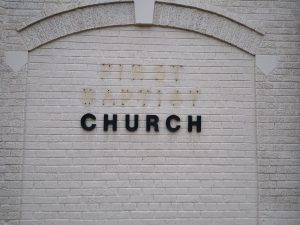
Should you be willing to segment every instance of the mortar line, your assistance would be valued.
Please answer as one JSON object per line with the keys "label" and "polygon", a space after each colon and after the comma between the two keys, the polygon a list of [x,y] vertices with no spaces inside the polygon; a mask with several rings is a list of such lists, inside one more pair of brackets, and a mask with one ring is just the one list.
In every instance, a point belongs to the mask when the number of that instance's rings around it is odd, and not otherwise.
{"label": "mortar line", "polygon": [[20,201],[19,214],[20,212],[19,219],[20,217],[19,225],[22,224],[22,218],[23,212],[22,214],[23,204],[23,195],[24,193],[23,188],[24,184],[23,180],[24,176],[24,162],[26,146],[27,127],[26,124],[27,118],[28,100],[27,102],[28,96],[28,86],[29,68],[29,52],[28,52],[26,69],[25,88],[25,98],[24,113],[24,117],[23,140],[23,148],[21,166],[21,184],[20,189],[21,187],[20,196]]}
{"label": "mortar line", "polygon": [[260,208],[260,204],[259,202],[260,198],[259,183],[259,162],[258,158],[259,156],[258,151],[258,147],[257,134],[258,136],[257,127],[257,101],[256,90],[257,92],[256,77],[257,72],[256,65],[256,55],[254,58],[254,77],[253,81],[254,83],[253,87],[254,91],[254,115],[255,113],[254,120],[254,134],[256,154],[256,171],[257,189],[257,199],[256,197],[257,205],[257,210],[256,214],[257,220],[257,225],[261,224],[260,223],[259,220],[260,220],[259,216]]}

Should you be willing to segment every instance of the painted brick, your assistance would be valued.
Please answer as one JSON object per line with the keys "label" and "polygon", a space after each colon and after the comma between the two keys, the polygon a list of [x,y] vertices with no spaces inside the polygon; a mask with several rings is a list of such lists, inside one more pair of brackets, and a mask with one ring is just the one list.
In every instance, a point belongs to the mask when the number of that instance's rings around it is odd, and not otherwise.
{"label": "painted brick", "polygon": [[[253,57],[214,39],[180,30],[160,28],[112,28],[71,35],[30,52],[29,74],[26,68],[15,74],[4,62],[4,51],[24,50],[23,42],[14,28],[28,20],[77,7],[104,1],[47,1],[41,2],[33,1],[21,2],[8,0],[0,2],[0,47],[1,95],[0,99],[1,153],[0,167],[1,173],[1,205],[0,224],[81,224],[141,224],[141,218],[145,224],[225,224],[298,225],[300,220],[299,191],[299,75],[299,1],[227,1],[179,0],[166,2],[185,4],[220,13],[264,31],[265,37],[257,53],[277,55],[280,63],[270,75],[264,75],[257,67],[254,74]],[[144,124],[134,138],[124,130],[124,117],[120,120],[119,134],[103,133],[101,114],[115,112],[129,113],[136,112],[144,116],[148,112],[161,114],[164,119],[167,113],[177,113],[183,117],[188,112],[197,113],[199,109],[205,119],[199,143],[196,134],[184,139],[185,131],[181,130],[179,138],[168,134],[162,129],[160,135],[146,135]],[[97,110],[98,130],[92,135],[81,136],[78,118],[88,110]],[[99,86],[103,88],[96,91],[95,101],[91,107],[82,106],[82,88],[95,88]],[[151,80],[157,65],[163,64],[165,75],[163,79]],[[138,72],[132,75],[132,64],[143,65],[144,78]],[[184,65],[184,69],[176,77],[171,65]],[[112,64],[111,70],[100,73],[102,64]],[[201,92],[197,97],[195,82],[200,82]],[[106,87],[117,82],[108,96]],[[155,92],[163,87],[165,91],[161,97]],[[180,100],[173,90],[177,88],[180,92]],[[141,87],[152,92],[139,93]],[[121,90],[130,87],[130,94]],[[149,146],[150,141],[160,141]],[[95,46],[102,50],[95,53]],[[189,100],[189,94],[197,98]],[[174,143],[163,143],[164,139]],[[25,106],[26,89],[28,98]],[[24,144],[24,130],[27,138]],[[247,48],[251,45],[240,43]],[[91,140],[89,146],[84,143]],[[98,100],[105,98],[104,103]],[[256,148],[258,160],[256,164]],[[123,72],[120,77],[120,67]],[[233,67],[224,67],[229,64]]]}
{"label": "painted brick", "polygon": [[[63,39],[38,49],[30,53],[27,112],[26,145],[24,164],[34,166],[36,170],[34,180],[32,172],[24,167],[23,188],[30,189],[52,190],[75,189],[67,200],[83,194],[87,196],[93,195],[94,201],[109,204],[122,204],[116,209],[107,210],[105,214],[96,208],[97,216],[83,212],[80,219],[109,219],[114,218],[139,220],[143,218],[159,218],[158,223],[165,218],[198,217],[200,212],[177,211],[158,213],[159,207],[155,210],[145,207],[151,203],[161,203],[168,202],[179,205],[188,202],[226,202],[238,209],[238,204],[256,202],[257,187],[255,170],[254,121],[254,94],[253,57],[239,50],[232,51],[229,46],[196,34],[180,32],[164,28],[151,28],[147,29],[128,27],[92,31]],[[205,143],[211,143],[204,147],[197,144],[198,135],[187,136],[187,132],[183,130],[176,136],[170,136],[162,126],[160,135],[146,134],[144,114],[151,112],[160,114],[162,122],[166,117],[165,112],[173,113],[177,111],[182,118],[182,123],[186,123],[187,108],[194,112],[201,111],[206,120],[212,122],[202,126],[208,129],[199,136]],[[134,135],[128,134],[124,128],[124,115],[119,114],[119,134],[106,134],[101,130],[102,114],[115,112],[132,113],[132,107],[137,105],[135,112],[141,113],[140,130]],[[78,125],[78,119],[86,110],[94,112],[99,118],[97,131],[85,136]],[[253,217],[249,223],[255,222],[256,208],[255,204],[244,213],[235,211],[225,216],[225,206],[214,213],[208,211],[203,217],[234,217],[238,221],[251,212]],[[40,215],[31,214],[32,220],[61,218],[56,212],[58,206],[56,202],[46,203],[47,208],[39,208]],[[194,54],[177,66],[182,54],[188,55],[190,50],[189,46],[176,49],[176,45],[185,39],[190,39],[193,46],[205,46],[209,43],[210,48],[194,48]],[[95,102],[87,108],[79,99],[84,88],[92,88],[95,92]],[[138,48],[132,48],[132,38],[140,35],[137,45],[143,46],[144,56],[143,64],[136,64],[136,60],[140,61]],[[23,205],[21,210],[27,213],[39,204],[40,192],[35,192],[32,203]],[[133,213],[126,213],[121,205],[133,203],[144,203],[143,212],[137,207]],[[76,206],[71,204],[59,211],[87,211],[79,201]],[[203,54],[206,50],[210,52],[219,52],[219,60],[209,59]],[[151,43],[156,43],[159,38],[165,38],[159,50],[153,49]],[[223,149],[223,144],[230,144],[228,151],[210,150],[214,144],[216,149]],[[238,148],[234,151],[229,150],[234,143],[244,143],[242,148]],[[91,49],[88,56],[75,57],[85,49]],[[233,121],[243,121],[239,125],[232,123],[226,124],[226,115]],[[59,176],[49,172],[41,172],[51,167],[59,172]],[[108,46],[119,45],[119,50],[106,52]],[[105,54],[105,61],[90,56],[97,56],[98,52]],[[76,142],[87,140],[92,144],[76,146]],[[80,166],[80,174],[72,170],[74,165]],[[150,142],[157,143],[155,148],[150,146],[143,150]],[[74,151],[67,147],[71,140],[73,148],[79,149]],[[191,152],[187,146],[188,142],[195,146]],[[96,188],[100,188],[102,194],[97,198]],[[76,215],[67,214],[69,219],[77,219]],[[222,71],[229,74],[228,78],[222,76]],[[215,101],[214,105],[205,104],[211,100]],[[53,196],[50,191],[44,198]],[[240,101],[244,108],[236,106]],[[66,114],[63,121],[60,113]],[[127,147],[128,140],[134,143]],[[192,167],[187,174],[186,167]],[[209,166],[214,173],[208,173]],[[169,33],[167,40],[164,31]],[[117,36],[121,29],[123,35]],[[202,84],[194,86],[195,81]],[[38,117],[34,116],[36,112],[40,112]],[[181,151],[170,150],[175,147]],[[138,142],[145,143],[143,148]],[[85,202],[92,207],[91,201]],[[210,70],[207,76],[205,68]],[[107,147],[120,150],[108,150]],[[54,118],[61,118],[56,123]],[[177,147],[172,142],[182,145]],[[240,87],[238,81],[244,82]],[[146,169],[147,164],[153,168]],[[56,49],[55,53],[48,49]],[[211,89],[217,85],[219,89]],[[65,99],[75,99],[70,102]],[[42,143],[48,143],[44,148]],[[105,40],[104,44],[98,40]],[[116,57],[125,57],[117,60]],[[71,49],[67,51],[64,46]],[[178,166],[171,169],[174,164]],[[220,171],[218,165],[222,167]]]}

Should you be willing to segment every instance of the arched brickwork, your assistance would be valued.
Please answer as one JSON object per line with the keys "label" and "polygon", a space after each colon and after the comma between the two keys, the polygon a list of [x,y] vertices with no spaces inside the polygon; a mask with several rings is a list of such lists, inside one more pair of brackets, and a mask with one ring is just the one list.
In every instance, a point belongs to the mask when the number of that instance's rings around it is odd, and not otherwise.
{"label": "arched brickwork", "polygon": [[[113,2],[110,3],[91,5],[79,7],[43,18],[21,27],[19,31],[29,51],[54,40],[71,34],[87,30],[115,26],[135,25],[135,12],[133,2]],[[222,15],[205,10],[182,5],[159,2],[155,2],[153,25],[177,28],[195,32],[207,35],[223,41],[239,48],[253,55],[256,55],[256,49],[259,45],[262,39],[263,35],[254,29]]]}

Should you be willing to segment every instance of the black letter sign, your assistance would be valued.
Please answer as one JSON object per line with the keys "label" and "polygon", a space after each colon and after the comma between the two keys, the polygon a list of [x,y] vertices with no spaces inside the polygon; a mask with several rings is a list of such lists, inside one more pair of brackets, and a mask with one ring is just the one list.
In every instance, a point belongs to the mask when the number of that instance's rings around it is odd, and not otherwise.
{"label": "black letter sign", "polygon": [[175,127],[171,127],[171,120],[177,120],[175,121],[180,122],[180,118],[176,115],[172,115],[168,117],[166,121],[166,125],[167,129],[171,132],[175,132],[179,130],[180,129],[180,125],[178,125],[174,128]]}
{"label": "black letter sign", "polygon": [[130,115],[126,115],[126,129],[131,132],[133,132],[137,130],[138,128],[138,121],[139,123],[138,119],[139,117],[138,115],[134,115],[134,127],[130,127]]}
{"label": "black letter sign", "polygon": [[188,117],[188,132],[192,132],[193,126],[196,126],[197,128],[197,133],[201,132],[201,116],[197,116],[197,121],[193,121],[193,118],[190,114]]}
{"label": "black letter sign", "polygon": [[113,114],[113,119],[111,120],[108,119],[108,114],[105,114],[104,117],[104,131],[108,131],[108,126],[111,125],[113,126],[113,131],[116,131],[117,129],[117,115],[115,114]]}
{"label": "black letter sign", "polygon": [[96,118],[93,114],[89,113],[85,114],[83,117],[82,115],[81,122],[81,126],[84,130],[88,131],[92,131],[96,126],[96,124],[92,124],[92,125],[88,127],[86,123],[87,119],[90,119],[95,121],[96,119]]}
{"label": "black letter sign", "polygon": [[159,132],[159,128],[158,125],[159,120],[158,116],[154,115],[147,115],[146,118],[146,131],[149,132],[150,132],[151,125],[152,127],[153,125],[155,132]]}

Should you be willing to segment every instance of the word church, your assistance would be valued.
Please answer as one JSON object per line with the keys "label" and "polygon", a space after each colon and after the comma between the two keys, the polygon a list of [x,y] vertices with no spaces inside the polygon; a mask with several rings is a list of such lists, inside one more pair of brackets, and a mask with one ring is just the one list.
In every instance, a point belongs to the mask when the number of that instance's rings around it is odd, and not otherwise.
{"label": "word church", "polygon": [[[165,125],[168,131],[173,132],[177,132],[181,127],[180,122],[181,120],[179,116],[175,115],[171,115],[166,118]],[[113,131],[117,131],[118,123],[118,115],[114,113],[111,120],[108,114],[104,114],[103,121],[103,130],[108,132],[110,125]],[[96,121],[96,117],[94,114],[88,113],[83,115],[81,119],[81,126],[84,130],[89,131],[93,131],[96,127],[96,123],[89,124],[88,120]],[[159,132],[159,117],[156,115],[146,115],[146,131],[149,132],[153,129],[155,132]],[[131,121],[130,115],[126,113],[125,120],[125,126],[127,131],[133,132],[138,130],[139,124],[139,115],[134,115],[133,121]],[[195,116],[195,120],[193,115],[188,115],[188,132],[192,132],[194,126],[197,133],[201,132],[201,116]]]}

